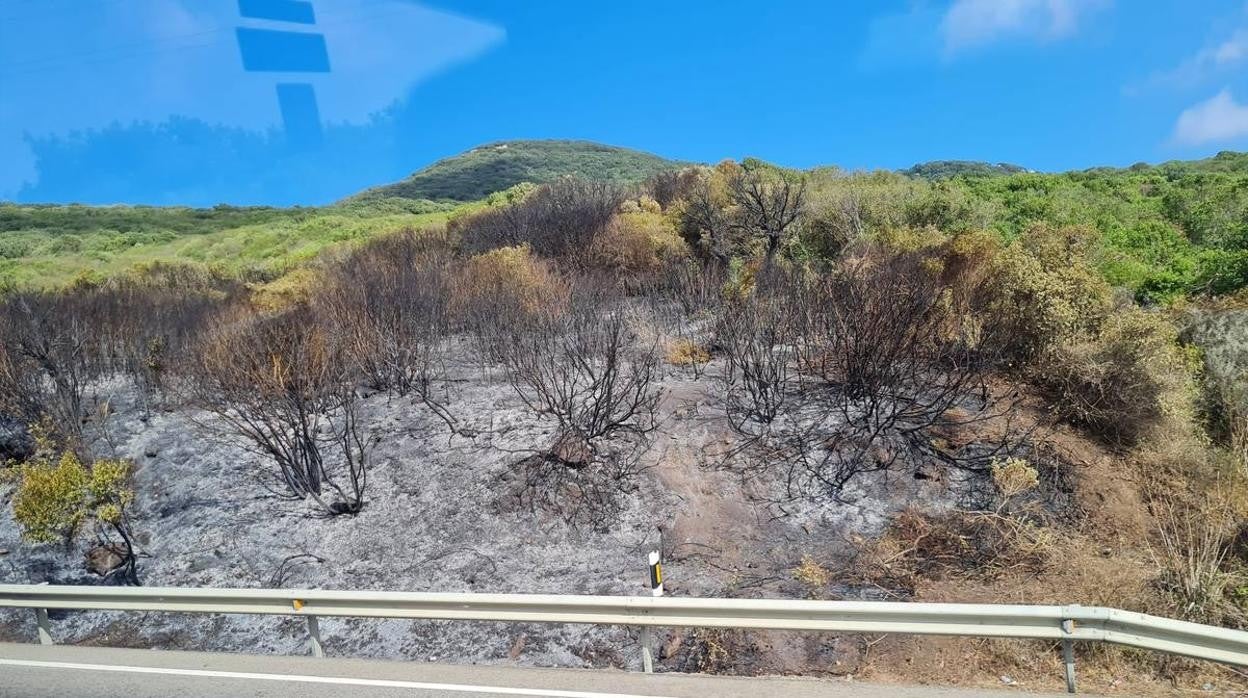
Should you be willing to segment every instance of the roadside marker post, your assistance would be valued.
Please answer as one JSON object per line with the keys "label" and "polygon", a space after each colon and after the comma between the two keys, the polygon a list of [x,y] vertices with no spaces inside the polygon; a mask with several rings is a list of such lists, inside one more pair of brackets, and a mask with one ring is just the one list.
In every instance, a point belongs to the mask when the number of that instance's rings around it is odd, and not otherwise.
{"label": "roadside marker post", "polygon": [[[661,558],[659,551],[651,551],[648,558],[649,580],[652,596],[658,597],[663,596],[664,591]],[[643,671],[647,673],[653,673],[652,631],[650,626],[643,626],[641,630],[640,645],[641,643]]]}
{"label": "roadside marker post", "polygon": [[660,555],[659,551],[653,551],[649,553],[649,568],[651,592],[654,597],[662,596],[664,592],[662,570]]}

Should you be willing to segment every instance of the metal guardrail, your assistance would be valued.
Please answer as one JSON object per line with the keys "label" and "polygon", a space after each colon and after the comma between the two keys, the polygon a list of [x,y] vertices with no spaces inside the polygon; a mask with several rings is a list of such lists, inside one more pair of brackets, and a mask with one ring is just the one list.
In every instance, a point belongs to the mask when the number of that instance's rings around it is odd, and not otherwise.
{"label": "metal guardrail", "polygon": [[41,643],[53,644],[47,610],[56,609],[304,616],[307,620],[313,655],[323,656],[318,617],[351,617],[677,627],[701,627],[885,634],[911,634],[1051,640],[1062,643],[1068,691],[1075,691],[1074,642],[1104,642],[1248,667],[1248,632],[1210,626],[1102,607],[835,601],[719,599],[644,596],[626,597],[559,595],[431,593],[358,591],[0,585],[0,607],[34,609]]}

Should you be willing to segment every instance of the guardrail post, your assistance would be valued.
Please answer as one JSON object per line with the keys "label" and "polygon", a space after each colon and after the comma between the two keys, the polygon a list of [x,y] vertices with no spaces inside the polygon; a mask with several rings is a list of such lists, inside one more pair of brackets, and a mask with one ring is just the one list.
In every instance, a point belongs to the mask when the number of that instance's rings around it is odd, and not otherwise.
{"label": "guardrail post", "polygon": [[1061,628],[1063,632],[1067,637],[1063,638],[1062,643],[1063,660],[1065,667],[1065,676],[1067,688],[1067,692],[1073,694],[1077,692],[1076,683],[1074,648],[1074,641],[1069,636],[1073,634],[1074,630],[1074,620],[1064,619],[1061,624]]}
{"label": "guardrail post", "polygon": [[317,616],[310,615],[305,617],[307,628],[309,635],[312,655],[319,658],[324,657],[324,652],[320,635],[319,626],[319,620]]}
{"label": "guardrail post", "polygon": [[651,646],[652,642],[652,632],[650,626],[642,626],[640,638],[643,670],[644,673],[653,673],[653,655]]}
{"label": "guardrail post", "polygon": [[49,618],[47,610],[43,608],[36,608],[35,612],[40,643],[44,645],[53,645],[54,641],[51,634]]}

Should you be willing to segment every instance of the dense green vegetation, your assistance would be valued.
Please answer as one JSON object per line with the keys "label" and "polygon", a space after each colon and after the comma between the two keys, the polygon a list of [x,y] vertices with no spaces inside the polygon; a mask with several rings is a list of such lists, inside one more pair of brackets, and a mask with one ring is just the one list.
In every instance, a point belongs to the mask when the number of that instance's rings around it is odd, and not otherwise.
{"label": "dense green vegetation", "polygon": [[1184,172],[1159,168],[1126,173],[1073,173],[1061,175],[1021,175],[1003,179],[966,181],[965,185],[976,197],[999,206],[992,225],[1006,237],[1014,237],[1038,219],[1060,225],[1089,225],[1099,233],[1098,267],[1112,285],[1127,287],[1146,301],[1164,301],[1191,294],[1226,294],[1242,288],[1248,281],[1248,174]]}
{"label": "dense green vegetation", "polygon": [[[785,174],[805,182],[806,207],[785,252],[800,257],[825,256],[858,234],[893,235],[900,232],[988,230],[1011,242],[1035,224],[1089,227],[1096,267],[1111,285],[1127,288],[1142,302],[1166,303],[1182,297],[1231,294],[1248,284],[1248,154],[1225,152],[1205,160],[1057,173],[1028,172],[1015,165],[957,161],[930,161],[899,172],[848,173],[832,168]],[[0,204],[0,284],[47,287],[63,284],[86,272],[111,275],[154,262],[202,264],[223,272],[271,278],[311,258],[327,246],[372,237],[379,233],[442,224],[454,209],[493,205],[481,200],[522,182],[544,183],[571,176],[634,187],[659,172],[676,170],[682,165],[646,153],[579,141],[515,141],[486,145],[429,166],[401,182],[369,190],[336,205],[322,208],[215,207],[208,209],[137,206],[96,207]],[[747,167],[770,167],[760,161],[746,160]]]}
{"label": "dense green vegetation", "polygon": [[438,200],[473,201],[523,182],[543,184],[568,175],[617,183],[639,183],[657,172],[675,167],[681,164],[649,153],[584,141],[553,140],[499,142],[483,145],[456,156],[442,160],[418,171],[402,181],[368,190],[360,194],[360,198],[391,197]]}
{"label": "dense green vegetation", "polygon": [[279,275],[332,245],[370,238],[381,233],[442,224],[455,205],[403,199],[379,199],[322,208],[215,207],[210,209],[117,206],[103,207],[0,204],[0,285],[51,287],[62,285],[85,273],[110,276],[155,263],[187,263],[205,266],[227,274],[264,278]]}
{"label": "dense green vegetation", "polygon": [[1137,163],[1131,166],[1130,170],[1137,171],[1155,169],[1168,173],[1189,173],[1193,172],[1218,173],[1248,172],[1248,153],[1229,151],[1221,151],[1213,157],[1189,161],[1168,161],[1155,166],[1144,163]]}
{"label": "dense green vegetation", "polygon": [[1183,296],[1230,294],[1248,285],[1248,172],[1243,155],[1225,155],[1205,161],[1051,174],[1026,172],[1002,176],[961,175],[937,181],[918,180],[886,172],[850,175],[819,171],[809,176],[812,208],[802,239],[813,254],[838,244],[835,237],[854,233],[843,230],[847,218],[870,233],[881,234],[900,230],[993,231],[1008,243],[1036,224],[1089,227],[1096,265],[1110,285],[1128,288],[1143,302],[1167,302]]}
{"label": "dense green vegetation", "polygon": [[979,161],[944,160],[919,163],[900,172],[908,176],[934,180],[948,178],[962,175],[975,176],[989,176],[1014,174],[1028,171],[1023,166],[1007,163],[999,163],[995,164]]}

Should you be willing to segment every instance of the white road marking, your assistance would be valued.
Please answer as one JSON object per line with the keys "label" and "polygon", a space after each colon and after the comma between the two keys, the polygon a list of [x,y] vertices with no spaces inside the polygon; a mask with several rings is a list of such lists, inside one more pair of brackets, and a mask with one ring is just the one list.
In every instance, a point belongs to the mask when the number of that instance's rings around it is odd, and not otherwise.
{"label": "white road marking", "polygon": [[526,688],[433,683],[409,681],[321,676],[291,675],[170,668],[91,664],[27,660],[0,659],[0,666],[14,666],[42,668],[149,674],[159,674],[196,677],[275,681],[396,688],[405,688],[440,691],[557,698],[665,698],[660,696]]}

